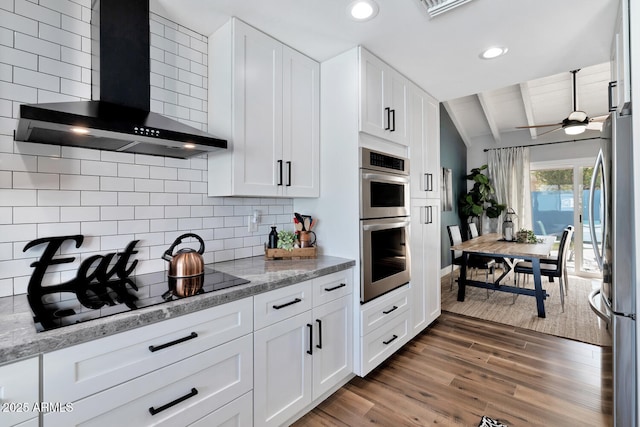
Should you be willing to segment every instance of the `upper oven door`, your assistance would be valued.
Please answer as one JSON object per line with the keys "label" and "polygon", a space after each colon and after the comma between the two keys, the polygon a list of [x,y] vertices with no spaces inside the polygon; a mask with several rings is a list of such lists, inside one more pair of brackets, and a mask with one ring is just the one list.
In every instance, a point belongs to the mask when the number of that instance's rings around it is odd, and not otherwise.
{"label": "upper oven door", "polygon": [[360,194],[361,194],[360,213],[360,219],[366,219],[405,216],[409,216],[410,212],[409,183],[409,177],[405,175],[361,169]]}

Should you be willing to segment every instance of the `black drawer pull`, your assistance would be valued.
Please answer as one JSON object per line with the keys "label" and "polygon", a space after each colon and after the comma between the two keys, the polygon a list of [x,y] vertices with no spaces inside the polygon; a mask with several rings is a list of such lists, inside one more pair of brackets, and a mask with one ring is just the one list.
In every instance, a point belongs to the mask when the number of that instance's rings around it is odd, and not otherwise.
{"label": "black drawer pull", "polygon": [[322,322],[320,319],[316,319],[316,321],[318,324],[318,343],[315,348],[322,349]]}
{"label": "black drawer pull", "polygon": [[396,310],[397,308],[398,310],[398,307],[394,305],[391,309],[387,311],[383,311],[383,315],[384,313],[385,315],[390,313]]}
{"label": "black drawer pull", "polygon": [[190,340],[195,338],[198,336],[196,332],[191,332],[191,334],[185,337],[163,344],[157,346],[151,345],[149,346],[149,350],[152,352],[158,351],[171,346]]}
{"label": "black drawer pull", "polygon": [[312,324],[307,324],[307,326],[309,329],[309,350],[307,350],[307,353],[311,355],[313,354],[313,333],[312,328],[313,328]]}
{"label": "black drawer pull", "polygon": [[296,298],[292,301],[279,305],[273,305],[273,308],[277,310],[278,310],[296,303],[298,303],[302,301],[300,298]]}
{"label": "black drawer pull", "polygon": [[190,398],[198,394],[197,388],[192,388],[190,392],[187,394],[174,400],[174,401],[168,403],[158,408],[150,407],[149,411],[152,416],[157,414],[169,408]]}
{"label": "black drawer pull", "polygon": [[331,288],[325,288],[325,291],[330,292],[346,286],[346,283],[341,283],[341,284]]}
{"label": "black drawer pull", "polygon": [[398,338],[398,336],[394,334],[392,338],[387,341],[383,341],[383,344],[387,345],[394,341],[394,340]]}
{"label": "black drawer pull", "polygon": [[385,107],[384,112],[385,110],[387,122],[385,126],[384,130],[390,130],[391,128],[391,120],[390,113],[391,115],[391,110],[389,107]]}

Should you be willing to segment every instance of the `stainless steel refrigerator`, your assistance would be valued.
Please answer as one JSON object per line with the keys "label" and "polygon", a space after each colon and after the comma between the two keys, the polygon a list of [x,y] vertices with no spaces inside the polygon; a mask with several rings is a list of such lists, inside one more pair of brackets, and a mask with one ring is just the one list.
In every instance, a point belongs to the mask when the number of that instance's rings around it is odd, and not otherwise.
{"label": "stainless steel refrigerator", "polygon": [[[608,329],[612,336],[613,348],[614,404],[614,426],[636,426],[638,421],[637,405],[636,326],[636,303],[635,262],[633,207],[632,126],[631,115],[621,116],[614,111],[604,124],[601,136],[601,148],[597,158],[592,177],[589,201],[589,218],[590,232],[595,254],[603,276],[600,290],[593,292],[590,296],[591,307],[608,323]],[[595,212],[595,194],[598,187],[601,191],[600,212]]]}

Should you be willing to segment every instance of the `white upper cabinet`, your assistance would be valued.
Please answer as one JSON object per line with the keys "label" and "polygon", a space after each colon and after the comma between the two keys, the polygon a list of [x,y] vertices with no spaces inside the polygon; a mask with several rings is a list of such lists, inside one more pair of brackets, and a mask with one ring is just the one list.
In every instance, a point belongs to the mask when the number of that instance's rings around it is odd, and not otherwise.
{"label": "white upper cabinet", "polygon": [[319,190],[319,64],[237,19],[233,18],[213,35],[209,39],[209,132],[228,139],[229,147],[226,151],[209,156],[208,167],[209,181],[208,196],[261,196],[318,197]]}
{"label": "white upper cabinet", "polygon": [[360,61],[360,131],[404,145],[408,145],[407,112],[407,104],[406,95],[408,80],[399,73],[362,47],[359,49]]}
{"label": "white upper cabinet", "polygon": [[440,164],[440,141],[439,104],[437,100],[412,83],[407,91],[410,116],[409,122],[410,156],[411,166],[410,170],[411,198],[440,198],[441,173]]}
{"label": "white upper cabinet", "polygon": [[611,52],[612,57],[611,64],[612,87],[610,89],[611,104],[610,108],[621,113],[625,110],[629,109],[631,100],[630,61],[630,19],[629,0],[620,0],[615,32]]}

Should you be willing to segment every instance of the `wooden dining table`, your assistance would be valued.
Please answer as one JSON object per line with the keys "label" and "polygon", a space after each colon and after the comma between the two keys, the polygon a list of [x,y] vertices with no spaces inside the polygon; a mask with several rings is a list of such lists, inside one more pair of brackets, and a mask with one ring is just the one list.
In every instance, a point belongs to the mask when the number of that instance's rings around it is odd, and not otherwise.
{"label": "wooden dining table", "polygon": [[[457,301],[464,301],[467,286],[477,287],[523,295],[535,296],[538,317],[546,318],[544,303],[547,295],[542,286],[540,266],[542,260],[548,258],[555,240],[555,236],[537,236],[540,241],[539,243],[520,243],[505,241],[500,233],[490,233],[473,238],[451,247],[454,251],[463,251],[463,261],[458,282],[459,286]],[[486,282],[468,279],[466,273],[469,254],[505,259],[506,267],[502,274],[493,282]],[[534,279],[534,289],[525,288],[502,284],[501,282],[510,272],[517,260],[526,260],[531,261]]]}

